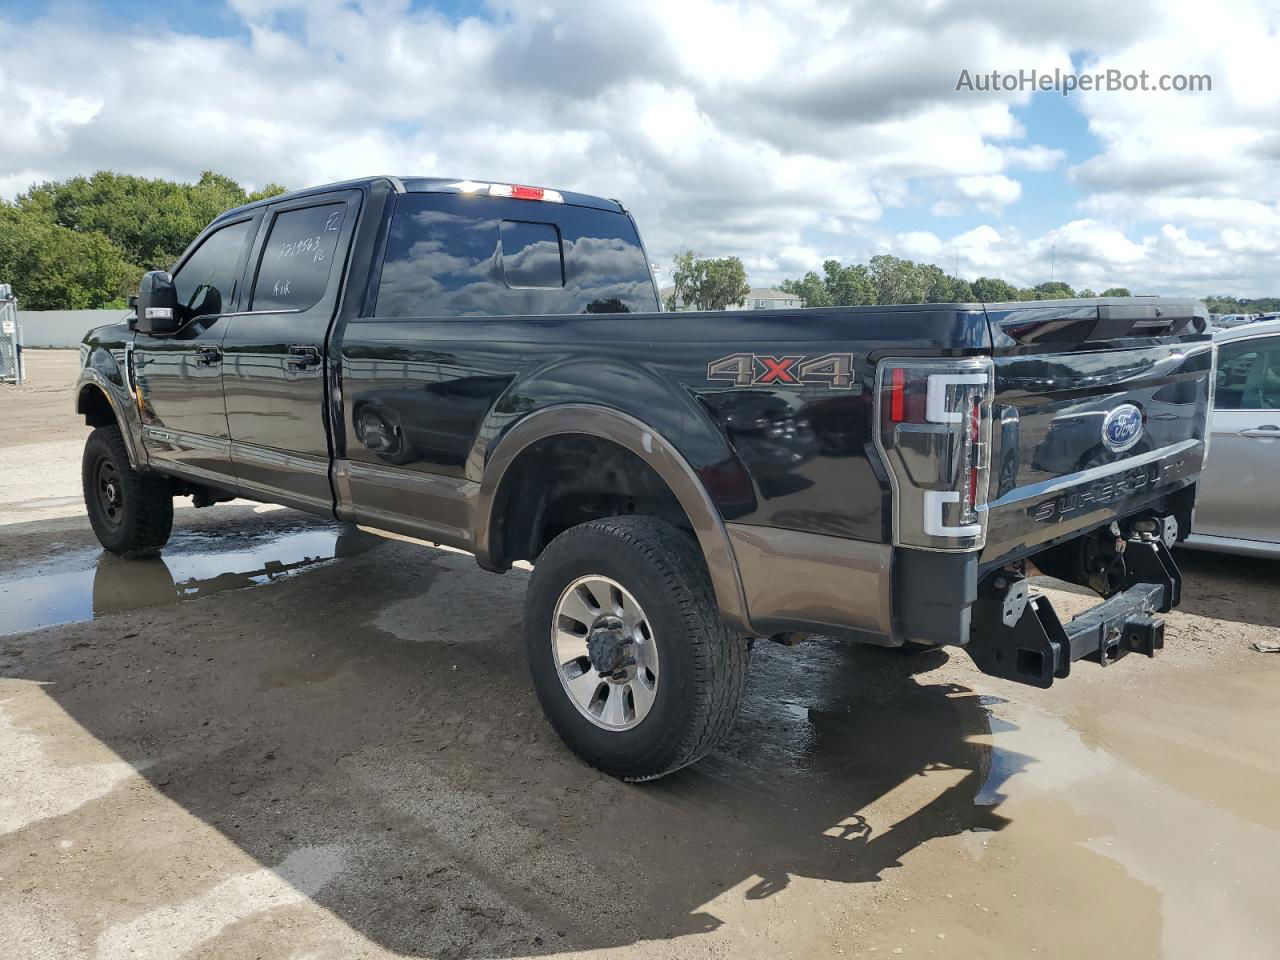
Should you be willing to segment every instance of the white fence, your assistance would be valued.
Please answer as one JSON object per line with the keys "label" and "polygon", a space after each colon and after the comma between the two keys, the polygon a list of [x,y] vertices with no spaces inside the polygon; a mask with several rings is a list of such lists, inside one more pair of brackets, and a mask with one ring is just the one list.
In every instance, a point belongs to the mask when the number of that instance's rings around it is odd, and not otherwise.
{"label": "white fence", "polygon": [[18,309],[17,322],[22,327],[24,348],[76,348],[90,329],[96,327],[121,321],[130,312],[124,309],[98,310],[39,311]]}

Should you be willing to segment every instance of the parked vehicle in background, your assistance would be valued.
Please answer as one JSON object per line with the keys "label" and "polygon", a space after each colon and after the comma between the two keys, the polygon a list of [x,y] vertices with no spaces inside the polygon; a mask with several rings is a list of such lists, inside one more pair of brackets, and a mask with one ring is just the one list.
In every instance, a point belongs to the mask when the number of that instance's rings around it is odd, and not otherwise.
{"label": "parked vehicle in background", "polygon": [[[662,775],[701,757],[728,731],[742,693],[751,639],[817,633],[886,646],[963,646],[984,672],[1047,688],[1085,657],[1106,664],[1133,650],[1152,655],[1164,644],[1161,614],[1179,603],[1181,579],[1168,549],[1189,529],[1206,434],[1214,353],[1203,304],[1154,298],[663,313],[634,221],[617,201],[527,186],[384,176],[274,197],[217,217],[170,273],[144,274],[133,318],[86,336],[76,406],[92,427],[82,466],[87,513],[102,545],[124,556],[155,554],[169,538],[174,496],[191,496],[199,507],[242,495],[357,524],[382,534],[467,549],[491,572],[531,560],[524,633],[533,683],[550,722],[577,754],[608,773],[638,780]],[[1065,624],[1026,580],[1029,559],[1045,573],[1093,588],[1106,602]]]}
{"label": "parked vehicle in background", "polygon": [[1221,329],[1228,329],[1252,323],[1255,318],[1253,314],[1227,314],[1219,317],[1215,325]]}
{"label": "parked vehicle in background", "polygon": [[1211,440],[1209,458],[1201,478],[1200,493],[1187,546],[1206,550],[1266,556],[1280,556],[1280,318],[1216,333],[1218,356],[1214,406],[1211,415]]}

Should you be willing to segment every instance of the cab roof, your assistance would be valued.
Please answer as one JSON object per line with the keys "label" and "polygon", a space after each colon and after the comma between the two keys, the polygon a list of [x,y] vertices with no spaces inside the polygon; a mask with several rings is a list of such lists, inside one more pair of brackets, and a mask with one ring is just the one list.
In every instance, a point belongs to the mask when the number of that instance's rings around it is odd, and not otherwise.
{"label": "cab roof", "polygon": [[557,198],[564,204],[587,207],[619,213],[627,212],[620,202],[586,194],[535,187],[527,187],[490,181],[477,181],[461,178],[379,175],[314,186],[263,199],[231,209],[220,215],[218,220],[269,204],[344,189],[366,189],[379,182],[389,185],[395,193],[453,193],[458,194],[475,193],[480,188],[501,188],[528,192],[528,196],[515,195],[515,199],[525,199],[535,202]]}

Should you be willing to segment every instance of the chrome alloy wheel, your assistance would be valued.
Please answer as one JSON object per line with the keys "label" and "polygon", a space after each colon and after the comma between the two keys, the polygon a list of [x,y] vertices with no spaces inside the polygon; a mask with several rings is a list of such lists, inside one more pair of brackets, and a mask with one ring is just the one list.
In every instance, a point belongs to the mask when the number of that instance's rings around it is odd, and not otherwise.
{"label": "chrome alloy wheel", "polygon": [[648,716],[656,695],[659,673],[658,651],[647,617],[635,598],[616,581],[600,575],[588,575],[571,582],[558,599],[552,618],[552,653],[562,687],[581,714],[598,726],[615,732],[634,728]]}

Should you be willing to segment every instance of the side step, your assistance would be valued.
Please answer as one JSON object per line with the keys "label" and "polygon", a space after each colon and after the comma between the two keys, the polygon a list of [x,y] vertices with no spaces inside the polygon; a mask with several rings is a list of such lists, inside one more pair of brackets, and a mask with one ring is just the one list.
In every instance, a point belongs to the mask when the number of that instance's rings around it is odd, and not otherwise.
{"label": "side step", "polygon": [[1135,651],[1153,657],[1164,645],[1164,620],[1151,614],[1167,612],[1180,602],[1181,577],[1168,547],[1157,538],[1135,537],[1128,540],[1124,554],[1128,587],[1063,625],[1046,596],[1031,594],[1024,578],[1000,571],[985,582],[974,605],[970,643],[965,647],[976,664],[984,673],[1044,688],[1069,675],[1072,662],[1086,658],[1105,666]]}

